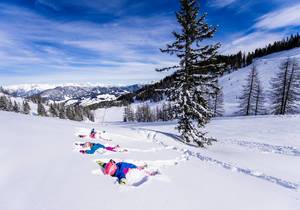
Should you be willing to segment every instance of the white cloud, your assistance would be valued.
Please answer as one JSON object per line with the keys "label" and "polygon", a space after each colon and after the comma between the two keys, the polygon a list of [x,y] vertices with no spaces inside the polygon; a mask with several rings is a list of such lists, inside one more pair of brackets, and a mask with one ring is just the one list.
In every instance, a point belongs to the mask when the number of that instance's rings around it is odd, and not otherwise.
{"label": "white cloud", "polygon": [[47,0],[36,0],[35,4],[36,3],[37,4],[41,4],[53,9],[54,10],[58,11],[59,9],[60,11],[60,7],[51,1]]}
{"label": "white cloud", "polygon": [[291,26],[300,26],[300,3],[299,2],[298,4],[291,6],[275,11],[266,14],[259,18],[254,26],[255,28],[260,29],[268,29],[266,30],[281,28]]}
{"label": "white cloud", "polygon": [[93,80],[99,80],[95,82],[106,82],[115,81],[119,78],[127,82],[140,79],[145,80],[160,79],[164,75],[154,72],[155,68],[172,65],[174,61],[172,57],[162,55],[159,51],[158,47],[164,47],[169,40],[175,21],[163,17],[141,18],[127,18],[119,21],[106,24],[97,24],[89,22],[61,22],[48,19],[23,8],[14,7],[0,4],[0,70],[1,82],[17,83],[17,81],[26,79],[28,82],[34,80],[48,82],[44,80],[64,80],[61,82],[70,82],[80,80],[83,82]]}
{"label": "white cloud", "polygon": [[236,53],[239,51],[245,52],[249,52],[253,51],[257,48],[261,48],[264,47],[270,43],[272,43],[286,37],[288,35],[284,32],[267,32],[259,31],[257,32],[253,32],[249,34],[245,35],[240,35],[234,36],[232,37],[230,42],[224,45],[221,49],[221,53],[224,54],[231,54]]}
{"label": "white cloud", "polygon": [[208,3],[208,5],[212,7],[221,8],[229,6],[238,1],[239,0],[210,0]]}
{"label": "white cloud", "polygon": [[122,12],[119,10],[122,10],[128,1],[129,0],[108,0],[110,1],[104,0],[55,0],[36,0],[36,4],[41,4],[54,10],[60,10],[64,7],[69,6],[73,6],[92,9],[99,12],[108,13],[112,13],[116,14],[118,12]]}

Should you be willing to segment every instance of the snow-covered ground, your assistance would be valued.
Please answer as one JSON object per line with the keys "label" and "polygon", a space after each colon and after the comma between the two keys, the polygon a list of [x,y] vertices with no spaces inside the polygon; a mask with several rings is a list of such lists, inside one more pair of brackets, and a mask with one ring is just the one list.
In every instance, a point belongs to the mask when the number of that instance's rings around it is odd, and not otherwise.
{"label": "snow-covered ground", "polygon": [[[75,210],[114,209],[133,210],[137,209],[150,210],[156,209],[223,210],[251,210],[255,209],[290,210],[300,209],[300,194],[299,190],[300,180],[300,115],[280,117],[271,116],[257,117],[218,118],[213,120],[207,127],[210,135],[219,139],[213,146],[203,149],[187,146],[179,142],[173,123],[126,124],[120,122],[102,123],[92,124],[75,122],[50,118],[43,118],[4,112],[0,112],[1,151],[0,156],[0,210],[39,210],[70,209]],[[129,185],[121,186],[115,183],[115,178],[102,175],[94,159],[105,159],[114,158],[140,164],[148,163],[149,170],[158,170],[160,174],[153,176],[148,176],[141,171],[137,172],[132,171],[128,176]],[[98,152],[90,156],[80,154],[74,150],[74,142],[84,140],[77,137],[78,133],[87,134],[93,126],[100,131],[106,130],[105,135],[112,141],[96,140],[104,144],[111,145],[119,144],[122,148],[126,148],[128,152],[118,153]],[[112,118],[109,113],[105,113],[108,118]]]}

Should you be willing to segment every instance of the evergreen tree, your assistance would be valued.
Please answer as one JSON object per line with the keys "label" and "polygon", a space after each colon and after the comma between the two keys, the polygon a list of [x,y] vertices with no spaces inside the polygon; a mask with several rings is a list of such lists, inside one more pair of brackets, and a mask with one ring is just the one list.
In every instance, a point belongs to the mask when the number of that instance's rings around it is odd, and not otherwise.
{"label": "evergreen tree", "polygon": [[75,113],[73,107],[70,106],[66,108],[66,118],[70,120],[74,120],[75,118]]}
{"label": "evergreen tree", "polygon": [[134,117],[134,111],[130,105],[128,105],[128,106],[124,108],[124,122],[133,122],[135,120]]}
{"label": "evergreen tree", "polygon": [[199,8],[196,0],[180,0],[181,7],[179,12],[176,13],[177,20],[181,28],[181,32],[172,32],[176,40],[171,44],[167,45],[166,49],[161,50],[163,53],[174,54],[180,59],[179,65],[158,70],[163,71],[173,69],[175,70],[174,79],[171,83],[171,87],[167,92],[169,100],[172,101],[172,106],[178,120],[178,124],[177,128],[183,139],[186,143],[190,142],[194,142],[202,147],[206,144],[210,144],[213,139],[205,137],[205,133],[200,130],[209,121],[212,116],[205,96],[213,94],[217,88],[217,76],[223,66],[217,62],[216,58],[217,50],[220,46],[219,44],[201,46],[202,41],[212,38],[217,28],[209,26],[205,21],[206,13],[199,18]]}
{"label": "evergreen tree", "polygon": [[59,114],[59,118],[62,119],[66,119],[67,118],[66,115],[66,111],[63,103],[62,103],[58,105]]}
{"label": "evergreen tree", "polygon": [[94,113],[92,110],[91,111],[89,107],[85,107],[81,108],[83,109],[83,116],[87,118],[89,120],[93,122],[95,122],[95,118]]}
{"label": "evergreen tree", "polygon": [[[171,118],[170,113],[169,107],[165,102],[162,107],[162,121],[167,121]],[[170,104],[169,102],[168,104]]]}
{"label": "evergreen tree", "polygon": [[44,106],[41,102],[38,103],[37,112],[39,116],[47,116],[47,114],[46,110]]}
{"label": "evergreen tree", "polygon": [[300,82],[300,70],[299,65],[296,59],[288,58],[282,62],[280,66],[280,70],[276,77],[271,80],[272,91],[271,95],[272,105],[272,113],[277,115],[292,114],[297,111],[297,101],[299,101],[300,87],[299,80]]}
{"label": "evergreen tree", "polygon": [[255,107],[254,111],[254,115],[266,114],[265,105],[264,107],[265,101],[265,97],[263,88],[259,79],[257,82],[257,87],[254,92]]}
{"label": "evergreen tree", "polygon": [[156,105],[155,112],[155,121],[163,121],[163,114],[162,109],[161,109],[157,106]]}
{"label": "evergreen tree", "polygon": [[143,111],[141,106],[137,106],[135,113],[135,118],[137,122],[144,122],[144,120]]}
{"label": "evergreen tree", "polygon": [[86,115],[90,121],[95,122],[95,116],[94,111],[88,110],[87,115]]}
{"label": "evergreen tree", "polygon": [[25,114],[29,114],[31,109],[29,103],[27,101],[23,101],[22,112]]}
{"label": "evergreen tree", "polygon": [[58,117],[59,115],[59,111],[57,106],[54,102],[54,104],[50,104],[49,112],[52,118],[53,117]]}
{"label": "evergreen tree", "polygon": [[243,87],[242,94],[239,99],[240,101],[239,109],[238,114],[249,116],[247,115],[253,115],[262,114],[263,112],[264,98],[263,91],[258,74],[257,69],[255,65],[252,65],[252,68],[247,78],[246,79],[246,83]]}
{"label": "evergreen tree", "polygon": [[82,121],[84,118],[83,110],[81,106],[77,105],[76,105],[73,110],[74,110],[74,120],[77,121]]}
{"label": "evergreen tree", "polygon": [[13,104],[12,100],[8,97],[7,101],[8,100],[7,108],[7,111],[13,111]]}
{"label": "evergreen tree", "polygon": [[154,121],[154,117],[150,107],[148,103],[146,103],[146,104],[142,106],[143,116],[144,119],[142,120],[145,122],[150,122]]}
{"label": "evergreen tree", "polygon": [[223,93],[222,89],[217,89],[214,94],[213,96],[212,94],[212,105],[213,115],[214,117],[218,117],[223,116],[225,110],[224,109],[224,104]]}
{"label": "evergreen tree", "polygon": [[9,104],[7,97],[5,96],[0,96],[0,110],[7,111],[8,111],[8,102]]}
{"label": "evergreen tree", "polygon": [[15,101],[14,100],[14,104],[12,110],[12,111],[18,113],[20,112],[20,108],[18,103]]}

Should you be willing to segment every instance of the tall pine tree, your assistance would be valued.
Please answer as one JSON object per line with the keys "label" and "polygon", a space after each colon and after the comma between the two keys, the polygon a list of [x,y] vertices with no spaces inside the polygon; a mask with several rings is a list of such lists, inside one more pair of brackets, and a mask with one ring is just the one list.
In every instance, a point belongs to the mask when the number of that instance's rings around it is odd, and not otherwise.
{"label": "tall pine tree", "polygon": [[22,110],[23,113],[25,114],[29,114],[31,109],[29,103],[27,101],[23,101]]}
{"label": "tall pine tree", "polygon": [[277,115],[294,114],[297,110],[297,102],[300,98],[300,70],[299,65],[296,59],[288,58],[282,62],[280,66],[280,70],[275,78],[272,78],[271,82],[272,90],[271,94],[272,106],[272,113]]}
{"label": "tall pine tree", "polygon": [[212,96],[210,100],[211,100],[211,108],[213,111],[213,117],[219,117],[223,116],[224,112],[225,112],[224,107],[224,102],[223,93],[222,89],[217,89],[213,95]]}
{"label": "tall pine tree", "polygon": [[254,111],[254,115],[266,114],[265,103],[265,96],[263,88],[258,76],[257,85],[257,86],[254,92],[255,107]]}
{"label": "tall pine tree", "polygon": [[37,112],[39,116],[47,116],[47,114],[46,110],[44,106],[41,102],[38,103]]}
{"label": "tall pine tree", "polygon": [[17,113],[21,112],[20,111],[20,107],[19,104],[15,101],[14,100],[13,110],[11,110]]}
{"label": "tall pine tree", "polygon": [[207,100],[207,96],[213,94],[218,89],[217,84],[217,77],[223,65],[217,63],[216,55],[220,44],[210,45],[200,44],[207,39],[212,38],[217,28],[208,25],[206,22],[206,14],[199,16],[199,7],[196,0],[180,0],[181,9],[176,14],[177,20],[181,28],[181,32],[172,32],[176,40],[171,44],[167,45],[166,49],[161,49],[162,53],[175,54],[179,59],[179,65],[156,70],[158,71],[175,70],[174,79],[171,83],[171,87],[167,91],[168,98],[172,103],[174,114],[178,120],[178,124],[177,128],[183,139],[186,143],[193,142],[202,147],[211,143],[212,139],[205,136],[201,129],[209,121],[212,116],[212,112],[209,108]]}
{"label": "tall pine tree", "polygon": [[0,96],[0,110],[8,111],[8,106],[9,102],[6,96],[2,95],[4,96]]}
{"label": "tall pine tree", "polygon": [[249,116],[247,115],[254,115],[263,114],[264,112],[264,95],[260,80],[258,74],[257,69],[255,64],[253,64],[250,72],[247,78],[246,79],[246,83],[243,87],[242,93],[240,97],[239,98],[240,101],[239,110],[237,114]]}

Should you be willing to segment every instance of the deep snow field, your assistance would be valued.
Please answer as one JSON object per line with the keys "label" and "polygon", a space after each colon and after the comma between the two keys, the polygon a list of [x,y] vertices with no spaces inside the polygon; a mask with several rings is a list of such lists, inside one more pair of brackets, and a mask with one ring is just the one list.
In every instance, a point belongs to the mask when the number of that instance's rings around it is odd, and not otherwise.
{"label": "deep snow field", "polygon": [[[252,117],[218,118],[213,120],[207,127],[208,134],[220,140],[206,149],[201,149],[185,145],[178,141],[177,134],[174,129],[175,123],[138,123],[128,124],[119,122],[88,124],[50,118],[44,118],[23,115],[0,111],[1,150],[0,155],[0,210],[91,210],[100,209],[145,210],[163,209],[180,210],[298,210],[300,205],[300,115],[280,117],[274,116]],[[118,185],[114,178],[102,175],[94,160],[100,158],[108,159],[115,158],[138,164],[148,163],[148,170],[159,170],[159,175],[149,176],[141,171],[133,171],[128,173],[128,185]],[[100,131],[106,131],[105,137],[112,141],[96,140],[104,144],[111,145],[119,144],[123,148],[127,148],[129,152],[115,153],[99,151],[93,155],[84,155],[74,150],[74,142],[84,140],[78,138],[77,134],[87,134],[92,127]]]}

